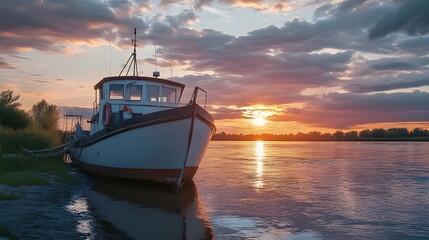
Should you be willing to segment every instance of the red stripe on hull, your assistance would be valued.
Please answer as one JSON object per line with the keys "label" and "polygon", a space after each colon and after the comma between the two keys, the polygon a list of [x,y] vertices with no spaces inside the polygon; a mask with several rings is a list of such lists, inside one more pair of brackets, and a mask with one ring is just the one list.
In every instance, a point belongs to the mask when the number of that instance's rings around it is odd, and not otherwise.
{"label": "red stripe on hull", "polygon": [[[84,171],[96,175],[118,178],[130,179],[146,181],[154,181],[159,183],[172,184],[177,184],[181,173],[181,169],[141,169],[119,168],[107,167],[89,164],[79,161],[78,162],[78,166]],[[185,169],[184,176],[182,182],[190,181],[196,173],[199,167],[186,167]]]}

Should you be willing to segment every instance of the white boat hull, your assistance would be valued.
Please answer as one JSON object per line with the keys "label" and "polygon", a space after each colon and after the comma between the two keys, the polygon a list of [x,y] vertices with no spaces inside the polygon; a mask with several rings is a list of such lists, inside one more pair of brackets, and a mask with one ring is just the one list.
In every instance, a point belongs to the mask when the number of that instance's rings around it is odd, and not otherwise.
{"label": "white boat hull", "polygon": [[111,177],[126,178],[153,181],[161,183],[180,185],[182,183],[192,179],[196,172],[202,159],[208,144],[215,130],[213,125],[203,118],[194,114],[191,116],[175,120],[161,121],[149,124],[139,123],[114,131],[99,139],[85,144],[77,145],[71,149],[71,156],[83,170],[93,174]]}

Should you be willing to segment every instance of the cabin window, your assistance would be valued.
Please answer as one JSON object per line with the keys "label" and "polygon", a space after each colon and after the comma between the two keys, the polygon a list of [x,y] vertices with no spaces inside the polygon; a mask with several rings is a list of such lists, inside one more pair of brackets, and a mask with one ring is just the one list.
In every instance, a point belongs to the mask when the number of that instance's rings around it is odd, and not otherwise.
{"label": "cabin window", "polygon": [[126,96],[126,100],[135,101],[140,101],[142,98],[142,85],[132,85],[128,84],[126,87],[126,91],[127,95]]}
{"label": "cabin window", "polygon": [[147,101],[154,102],[158,102],[159,92],[159,86],[148,85],[147,88]]}
{"label": "cabin window", "polygon": [[114,100],[123,100],[124,98],[124,85],[122,84],[110,84],[109,99]]}
{"label": "cabin window", "polygon": [[163,87],[162,88],[160,100],[160,102],[173,103],[177,102],[176,101],[176,89],[173,88]]}

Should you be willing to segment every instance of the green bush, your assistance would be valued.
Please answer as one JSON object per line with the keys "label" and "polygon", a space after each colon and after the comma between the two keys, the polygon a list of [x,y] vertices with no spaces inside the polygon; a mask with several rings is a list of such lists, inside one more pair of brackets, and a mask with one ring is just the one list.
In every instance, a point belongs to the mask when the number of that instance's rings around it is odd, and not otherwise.
{"label": "green bush", "polygon": [[4,105],[0,105],[0,126],[10,128],[17,130],[19,129],[23,129],[27,127],[31,124],[31,117],[23,110],[22,110]]}
{"label": "green bush", "polygon": [[9,153],[19,153],[23,152],[23,148],[32,149],[32,150],[49,148],[60,145],[61,141],[60,134],[56,131],[48,131],[39,129],[35,127],[31,127],[25,129],[19,130],[15,130],[4,128],[0,128],[0,153],[1,155]]}

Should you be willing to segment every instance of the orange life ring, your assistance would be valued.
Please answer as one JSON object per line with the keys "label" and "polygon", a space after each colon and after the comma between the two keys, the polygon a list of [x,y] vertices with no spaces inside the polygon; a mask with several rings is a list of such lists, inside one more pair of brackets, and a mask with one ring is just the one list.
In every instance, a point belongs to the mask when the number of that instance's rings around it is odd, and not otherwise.
{"label": "orange life ring", "polygon": [[106,126],[110,124],[111,122],[111,116],[112,112],[111,105],[109,102],[106,102],[103,107],[103,111],[102,120],[103,126]]}

